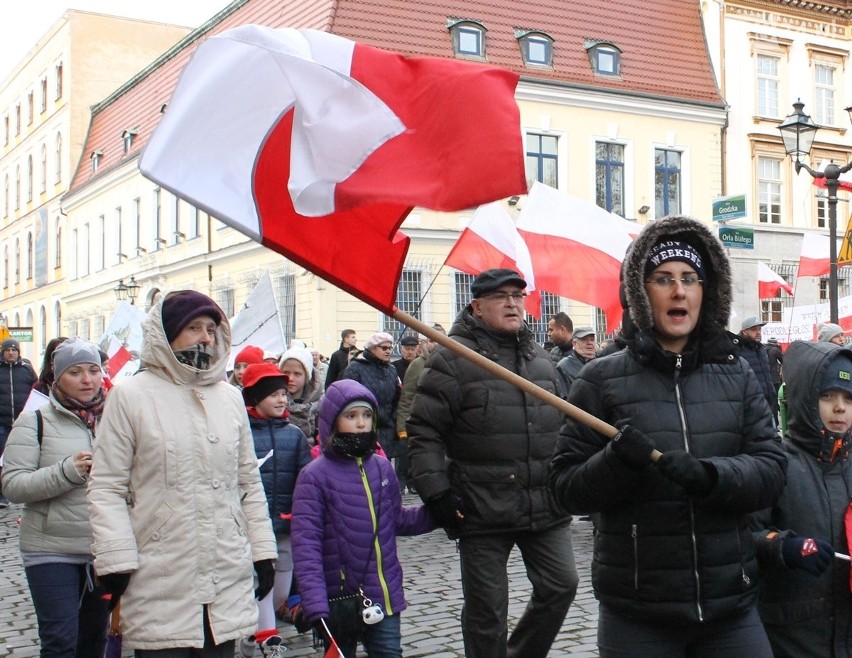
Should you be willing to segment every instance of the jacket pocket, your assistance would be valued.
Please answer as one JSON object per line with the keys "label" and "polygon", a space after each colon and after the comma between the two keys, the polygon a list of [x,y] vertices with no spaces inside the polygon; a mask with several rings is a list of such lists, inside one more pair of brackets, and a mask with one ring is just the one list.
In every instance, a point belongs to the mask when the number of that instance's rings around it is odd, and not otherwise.
{"label": "jacket pocket", "polygon": [[468,464],[460,465],[455,461],[456,470],[454,480],[463,500],[466,515],[471,515],[477,524],[487,527],[503,527],[516,525],[523,511],[516,465],[474,465]]}
{"label": "jacket pocket", "polygon": [[150,541],[159,541],[162,537],[169,519],[175,515],[170,505],[163,503],[153,515],[137,528],[133,529],[137,539],[137,545],[138,549],[142,549]]}

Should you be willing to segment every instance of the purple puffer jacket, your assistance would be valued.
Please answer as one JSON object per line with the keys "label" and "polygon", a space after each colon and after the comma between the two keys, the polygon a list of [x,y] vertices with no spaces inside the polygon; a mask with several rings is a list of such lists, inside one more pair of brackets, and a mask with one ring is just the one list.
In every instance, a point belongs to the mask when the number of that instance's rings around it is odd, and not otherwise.
{"label": "purple puffer jacket", "polygon": [[[319,433],[323,454],[300,471],[294,492],[291,537],[295,573],[301,595],[304,619],[310,623],[329,616],[328,598],[356,592],[362,585],[365,596],[381,606],[385,614],[398,614],[405,609],[402,568],[397,555],[396,535],[421,535],[434,529],[434,521],[424,506],[403,508],[399,486],[393,467],[387,459],[373,455],[361,461],[339,455],[330,447],[330,434],[339,413],[352,400],[367,400],[375,408],[375,399],[368,389],[353,380],[339,380],[328,388],[319,408]],[[373,509],[378,520],[377,547],[374,542]]]}

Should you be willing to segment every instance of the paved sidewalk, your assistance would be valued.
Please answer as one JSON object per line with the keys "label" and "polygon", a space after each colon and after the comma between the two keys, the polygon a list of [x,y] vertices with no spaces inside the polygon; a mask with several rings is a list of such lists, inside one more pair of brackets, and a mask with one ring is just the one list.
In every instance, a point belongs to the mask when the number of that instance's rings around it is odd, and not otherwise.
{"label": "paved sidewalk", "polygon": [[[458,560],[454,542],[450,542],[441,530],[423,536],[399,538],[399,551],[406,579],[405,586],[409,607],[402,615],[403,646],[405,658],[464,658],[459,619],[461,596]],[[0,512],[0,658],[35,658],[39,654],[36,622],[20,559],[16,518],[20,508],[14,505]],[[563,627],[550,653],[551,657],[591,658],[597,656],[596,642],[597,604],[591,590],[589,571],[592,552],[591,522],[576,520],[572,525],[573,542],[580,580],[577,596]],[[529,595],[529,585],[517,550],[510,559],[510,629],[523,610]],[[310,634],[297,635],[291,626],[282,626],[281,631],[287,645],[289,658],[322,656],[322,652],[311,647]],[[405,502],[410,505],[420,501],[415,496],[406,495]],[[125,658],[132,658],[132,652],[125,651]]]}

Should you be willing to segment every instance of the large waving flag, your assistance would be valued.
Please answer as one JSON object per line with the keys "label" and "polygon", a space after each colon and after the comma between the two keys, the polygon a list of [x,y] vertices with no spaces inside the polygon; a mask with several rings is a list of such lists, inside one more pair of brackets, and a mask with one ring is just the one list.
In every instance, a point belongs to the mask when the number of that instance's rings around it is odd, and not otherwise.
{"label": "large waving flag", "polygon": [[572,299],[599,307],[606,313],[608,331],[615,331],[621,320],[622,310],[619,298],[619,273],[627,248],[640,229],[638,225],[612,214],[592,203],[562,193],[544,184],[535,182],[520,213],[517,229],[524,239],[529,249],[538,288]]}
{"label": "large waving flag", "polygon": [[[803,236],[803,240],[798,271],[798,277],[812,277],[827,276],[830,272],[830,237],[821,234],[806,232]],[[837,245],[839,255],[842,244],[839,239]]]}
{"label": "large waving flag", "polygon": [[519,111],[513,96],[518,74],[481,64],[434,58],[408,58],[316,30],[272,29],[248,24],[213,36],[200,45],[183,72],[168,107],[141,158],[140,171],[156,183],[387,313],[392,310],[409,239],[396,230],[414,205],[448,212],[464,209],[526,191]]}
{"label": "large waving flag", "polygon": [[528,298],[525,306],[528,313],[536,317],[541,317],[541,301],[539,292],[536,288],[535,276],[528,248],[515,226],[509,214],[501,202],[494,202],[479,207],[457,241],[444,263],[463,272],[475,275],[490,268],[511,268],[521,273],[527,283]]}
{"label": "large waving flag", "polygon": [[778,296],[780,289],[786,291],[788,295],[793,295],[793,288],[786,280],[764,263],[760,262],[757,265],[758,295],[759,299],[774,298]]}

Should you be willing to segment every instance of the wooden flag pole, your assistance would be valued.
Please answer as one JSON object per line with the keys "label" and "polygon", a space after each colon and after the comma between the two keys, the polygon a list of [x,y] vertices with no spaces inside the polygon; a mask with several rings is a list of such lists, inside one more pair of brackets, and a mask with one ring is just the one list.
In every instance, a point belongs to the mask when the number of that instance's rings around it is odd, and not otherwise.
{"label": "wooden flag pole", "polygon": [[[523,391],[552,406],[572,418],[611,439],[619,432],[617,428],[583,410],[487,358],[457,341],[437,331],[427,324],[408,314],[395,308],[392,316],[398,321],[424,335],[462,357],[472,362],[492,374],[510,383]],[[662,454],[655,449],[651,456],[651,461],[657,461]]]}

